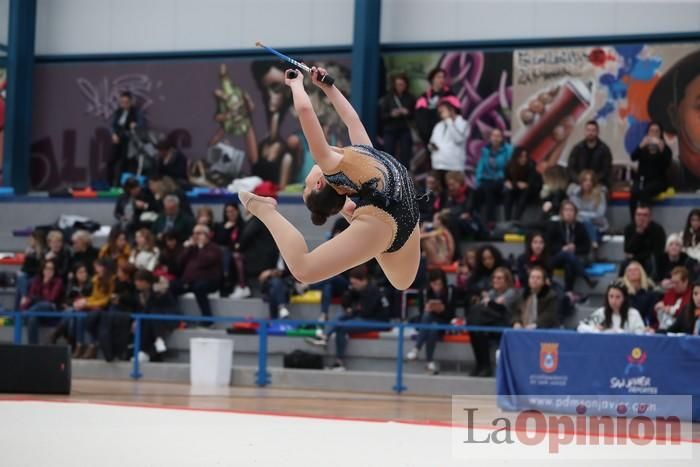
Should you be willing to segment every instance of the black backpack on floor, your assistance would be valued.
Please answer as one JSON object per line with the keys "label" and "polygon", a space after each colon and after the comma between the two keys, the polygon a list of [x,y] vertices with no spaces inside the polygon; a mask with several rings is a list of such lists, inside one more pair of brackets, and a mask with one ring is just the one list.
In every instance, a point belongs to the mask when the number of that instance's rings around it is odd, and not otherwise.
{"label": "black backpack on floor", "polygon": [[322,355],[300,350],[295,350],[284,355],[283,364],[284,368],[311,369],[324,369],[324,363]]}

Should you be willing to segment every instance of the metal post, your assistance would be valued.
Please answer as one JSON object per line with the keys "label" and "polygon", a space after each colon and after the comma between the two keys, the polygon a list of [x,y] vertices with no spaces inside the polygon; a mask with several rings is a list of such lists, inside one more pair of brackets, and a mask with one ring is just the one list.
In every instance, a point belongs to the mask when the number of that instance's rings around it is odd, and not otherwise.
{"label": "metal post", "polygon": [[13,312],[12,316],[14,323],[14,345],[18,345],[22,344],[22,339],[23,335],[22,328],[22,316],[20,312]]}
{"label": "metal post", "polygon": [[377,108],[379,96],[380,80],[380,64],[381,60],[380,51],[380,28],[381,0],[355,0],[354,23],[352,55],[352,82],[351,97],[353,105],[364,125],[371,139],[375,139],[377,128]]}
{"label": "metal post", "polygon": [[4,144],[5,164],[3,171],[3,186],[14,186],[16,193],[25,194],[29,188],[29,172],[30,148],[32,136],[32,121],[36,14],[36,0],[10,0],[7,68],[7,84],[6,127]]}
{"label": "metal post", "polygon": [[135,326],[134,334],[133,357],[133,367],[132,372],[130,376],[134,379],[138,379],[143,376],[140,370],[140,364],[139,360],[141,333],[141,318],[135,316],[134,320]]}
{"label": "metal post", "polygon": [[267,325],[265,322],[261,322],[258,331],[259,335],[258,366],[258,370],[256,376],[256,384],[261,387],[266,386],[270,381],[270,376],[267,370]]}
{"label": "metal post", "polygon": [[404,335],[405,325],[402,323],[399,324],[399,329],[397,357],[396,376],[396,382],[393,388],[394,391],[398,394],[406,390],[406,386],[403,385],[403,365],[404,343]]}

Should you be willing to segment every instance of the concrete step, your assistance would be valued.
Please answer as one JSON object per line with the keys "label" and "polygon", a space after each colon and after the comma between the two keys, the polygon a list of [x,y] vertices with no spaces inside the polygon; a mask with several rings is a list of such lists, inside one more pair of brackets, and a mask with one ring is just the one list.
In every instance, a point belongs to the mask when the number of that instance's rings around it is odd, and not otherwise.
{"label": "concrete step", "polygon": [[[394,373],[386,372],[357,371],[352,370],[343,372],[318,370],[305,370],[274,368],[269,368],[269,386],[276,388],[340,391],[353,391],[371,393],[388,393],[392,391],[396,382]],[[445,375],[407,374],[404,379],[405,393],[413,395],[479,395],[495,393],[495,378],[473,378],[462,375]],[[108,363],[97,360],[74,360],[72,364],[73,376],[77,378],[122,380],[128,380],[133,366],[127,362],[116,362]],[[141,366],[143,380],[185,383],[189,382],[189,363],[146,363]],[[256,382],[257,367],[239,365],[234,362],[232,370],[232,386],[254,386]],[[199,393],[207,389],[192,387],[192,394]]]}
{"label": "concrete step", "polygon": [[[249,353],[257,355],[259,346],[259,339],[258,335],[227,334],[221,330],[183,329],[174,332],[168,340],[167,345],[169,349],[183,352],[189,352],[191,338],[217,338],[234,340],[235,353]],[[382,333],[380,339],[349,338],[347,350],[348,357],[396,360],[398,336],[387,333]],[[335,341],[333,337],[326,348],[311,345],[305,342],[302,337],[280,336],[268,336],[268,355],[282,355],[297,349],[301,349],[314,353],[322,354],[327,353],[332,355],[335,351]],[[473,358],[471,351],[471,345],[463,343],[439,342],[436,349],[435,360],[454,361],[462,361]],[[407,331],[404,340],[404,348],[406,352],[414,347],[415,335],[414,331]]]}

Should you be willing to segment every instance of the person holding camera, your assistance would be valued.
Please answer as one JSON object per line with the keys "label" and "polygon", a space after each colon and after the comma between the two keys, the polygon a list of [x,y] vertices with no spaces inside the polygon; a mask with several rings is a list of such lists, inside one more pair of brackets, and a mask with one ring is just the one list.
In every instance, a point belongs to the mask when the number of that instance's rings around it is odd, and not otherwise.
{"label": "person holding camera", "polygon": [[669,146],[664,142],[663,129],[658,122],[651,122],[647,129],[647,133],[637,147],[630,156],[632,161],[638,161],[638,168],[634,175],[629,207],[632,219],[638,204],[650,205],[654,198],[659,194],[667,190],[669,183],[667,173],[672,160],[672,154]]}

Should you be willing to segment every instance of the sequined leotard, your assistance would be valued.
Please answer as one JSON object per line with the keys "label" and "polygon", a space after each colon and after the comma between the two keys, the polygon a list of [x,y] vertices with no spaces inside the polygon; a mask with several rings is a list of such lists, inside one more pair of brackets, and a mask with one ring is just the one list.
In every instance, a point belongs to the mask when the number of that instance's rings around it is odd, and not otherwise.
{"label": "sequined leotard", "polygon": [[343,158],[335,173],[324,174],[326,181],[340,193],[359,198],[353,217],[363,214],[371,215],[388,223],[393,227],[393,238],[385,252],[395,252],[404,245],[417,225],[419,218],[418,204],[413,182],[405,167],[389,154],[366,145],[354,145],[343,148]]}

